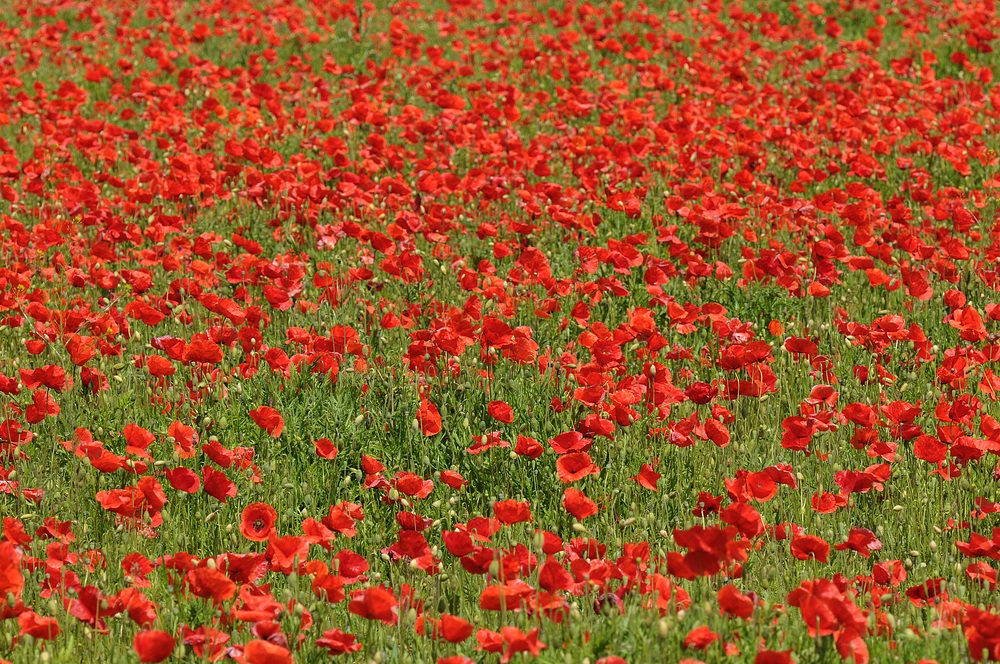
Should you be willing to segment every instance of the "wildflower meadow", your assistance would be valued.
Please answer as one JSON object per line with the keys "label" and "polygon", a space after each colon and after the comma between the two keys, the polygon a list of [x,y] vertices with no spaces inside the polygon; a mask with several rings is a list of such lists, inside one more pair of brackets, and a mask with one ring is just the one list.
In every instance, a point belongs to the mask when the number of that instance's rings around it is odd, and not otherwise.
{"label": "wildflower meadow", "polygon": [[0,661],[14,664],[172,662],[434,664],[962,663],[1000,660],[1000,86],[1000,22],[994,0],[647,0],[12,0],[0,12]]}

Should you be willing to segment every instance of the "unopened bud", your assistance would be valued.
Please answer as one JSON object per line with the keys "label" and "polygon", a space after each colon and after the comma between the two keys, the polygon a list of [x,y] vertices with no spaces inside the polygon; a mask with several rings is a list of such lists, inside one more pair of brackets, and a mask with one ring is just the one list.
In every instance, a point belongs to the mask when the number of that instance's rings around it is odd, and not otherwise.
{"label": "unopened bud", "polygon": [[661,618],[658,622],[657,628],[659,637],[662,639],[668,638],[670,631],[670,622],[665,618]]}

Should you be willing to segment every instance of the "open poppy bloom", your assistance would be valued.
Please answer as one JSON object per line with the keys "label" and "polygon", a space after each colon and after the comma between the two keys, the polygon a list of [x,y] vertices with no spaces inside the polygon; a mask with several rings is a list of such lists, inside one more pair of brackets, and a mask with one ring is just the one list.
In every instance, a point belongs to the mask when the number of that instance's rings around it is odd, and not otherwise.
{"label": "open poppy bloom", "polygon": [[257,502],[251,504],[244,508],[241,514],[240,527],[241,534],[249,540],[257,542],[267,541],[275,532],[275,527],[277,519],[277,512],[272,506],[266,503]]}
{"label": "open poppy bloom", "polygon": [[272,436],[276,438],[280,436],[284,427],[284,420],[280,413],[275,409],[268,406],[261,406],[249,412],[251,417],[258,426]]}
{"label": "open poppy bloom", "polygon": [[316,644],[327,651],[332,656],[346,654],[359,651],[363,647],[362,644],[356,641],[356,636],[352,634],[346,633],[338,629],[332,629],[324,632],[322,636],[316,640]]}
{"label": "open poppy bloom", "polygon": [[176,641],[172,635],[162,630],[147,630],[138,632],[134,638],[133,647],[139,658],[140,662],[147,663],[155,663],[165,661],[174,652]]}

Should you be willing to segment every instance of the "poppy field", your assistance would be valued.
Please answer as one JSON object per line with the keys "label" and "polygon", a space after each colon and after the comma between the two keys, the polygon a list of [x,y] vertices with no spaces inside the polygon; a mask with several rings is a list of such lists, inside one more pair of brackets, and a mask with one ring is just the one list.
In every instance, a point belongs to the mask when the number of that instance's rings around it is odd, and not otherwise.
{"label": "poppy field", "polygon": [[0,19],[0,662],[368,662],[374,664],[744,662],[1000,662],[1000,134],[1000,25],[993,0],[689,1],[366,0],[14,1]]}

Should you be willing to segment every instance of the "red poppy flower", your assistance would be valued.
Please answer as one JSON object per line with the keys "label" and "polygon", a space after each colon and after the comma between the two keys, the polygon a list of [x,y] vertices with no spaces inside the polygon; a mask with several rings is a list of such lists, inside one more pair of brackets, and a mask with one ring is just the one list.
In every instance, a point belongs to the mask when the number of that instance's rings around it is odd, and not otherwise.
{"label": "red poppy flower", "polygon": [[562,482],[567,483],[571,483],[593,474],[599,474],[600,468],[593,463],[588,453],[584,452],[572,452],[561,456],[557,459],[556,464],[557,475]]}
{"label": "red poppy flower", "polygon": [[994,568],[984,561],[977,561],[968,565],[965,570],[965,575],[971,580],[975,581],[981,586],[986,586],[991,593],[996,589],[998,580],[998,573]]}
{"label": "red poppy flower", "polygon": [[691,630],[687,635],[683,641],[683,646],[688,649],[706,650],[709,646],[721,637],[706,626],[700,626]]}
{"label": "red poppy flower", "polygon": [[3,517],[3,539],[22,546],[30,544],[34,539],[27,533],[23,522],[13,517]]}
{"label": "red poppy flower", "polygon": [[748,619],[751,617],[754,610],[754,602],[752,598],[740,592],[736,587],[731,584],[726,584],[717,592],[717,598],[720,608],[720,612],[724,615]]}
{"label": "red poppy flower", "polygon": [[535,439],[522,435],[518,435],[514,451],[518,455],[527,457],[530,459],[536,459],[542,456],[544,452],[544,447]]}
{"label": "red poppy flower", "polygon": [[322,573],[315,576],[312,583],[312,592],[319,598],[327,602],[334,604],[338,603],[347,598],[344,592],[344,582],[342,578],[336,574]]}
{"label": "red poppy flower", "polygon": [[219,567],[234,581],[238,583],[257,583],[264,577],[268,570],[268,564],[264,554],[241,554],[227,553],[220,557]]}
{"label": "red poppy flower", "polygon": [[199,626],[195,631],[186,625],[182,625],[183,643],[191,647],[196,657],[214,662],[225,654],[225,645],[230,639],[229,635],[219,630],[206,626]]}
{"label": "red poppy flower", "polygon": [[855,527],[850,530],[847,541],[834,547],[838,550],[853,550],[866,558],[870,556],[872,552],[880,550],[883,546],[881,541],[877,538],[873,532],[865,528]]}
{"label": "red poppy flower", "polygon": [[461,474],[455,471],[449,470],[441,471],[440,476],[442,482],[453,489],[458,490],[469,483],[467,479],[466,481]]}
{"label": "red poppy flower", "polygon": [[847,500],[845,496],[828,492],[824,492],[821,494],[814,494],[811,499],[812,509],[818,513],[827,514],[835,512],[840,508],[847,506]]}
{"label": "red poppy flower", "polygon": [[814,559],[822,563],[828,562],[830,550],[830,545],[820,537],[812,535],[793,535],[790,545],[791,552],[794,557],[800,560]]}
{"label": "red poppy flower", "polygon": [[193,569],[188,572],[186,578],[191,593],[198,597],[211,600],[217,605],[233,597],[236,591],[236,584],[226,575],[218,570],[206,566]]}
{"label": "red poppy flower", "polygon": [[720,515],[722,522],[729,524],[737,528],[744,537],[751,538],[756,537],[764,532],[764,527],[763,522],[758,512],[752,507],[745,503],[735,503],[722,511]]}
{"label": "red poppy flower", "polygon": [[519,502],[515,500],[503,500],[494,504],[494,513],[499,521],[506,525],[511,525],[517,523],[531,521],[530,504],[527,502]]}
{"label": "red poppy flower", "polygon": [[336,459],[338,452],[338,448],[334,446],[331,440],[327,438],[321,438],[312,442],[319,457],[330,460]]}
{"label": "red poppy flower", "polygon": [[61,409],[58,404],[48,391],[41,389],[36,389],[32,396],[32,403],[28,405],[25,411],[25,419],[30,424],[36,424],[43,421],[46,417],[58,415]]}
{"label": "red poppy flower", "polygon": [[944,580],[941,576],[937,578],[929,579],[920,584],[907,589],[905,593],[913,605],[919,607],[929,606],[935,603],[935,600],[942,595]]}
{"label": "red poppy flower", "polygon": [[24,585],[24,579],[20,567],[22,555],[14,543],[3,540],[0,544],[0,596],[6,597],[11,596],[15,599],[20,598]]}
{"label": "red poppy flower", "polygon": [[277,512],[270,504],[259,502],[250,504],[241,512],[240,531],[244,537],[251,541],[260,542],[268,540],[270,536],[274,534],[277,517]]}
{"label": "red poppy flower", "polygon": [[707,383],[701,382],[694,382],[685,390],[685,394],[693,403],[701,405],[706,404],[712,401],[718,395],[718,390]]}
{"label": "red poppy flower", "polygon": [[546,649],[546,645],[539,640],[540,629],[536,627],[526,634],[516,627],[506,626],[499,629],[505,643],[505,648],[500,660],[501,664],[508,664],[515,654],[525,652],[534,657],[538,656],[541,650]]}
{"label": "red poppy flower", "polygon": [[170,360],[158,355],[149,355],[146,361],[148,370],[151,376],[156,377],[168,377],[176,373],[176,368]]}
{"label": "red poppy flower", "polygon": [[596,504],[581,491],[573,488],[568,488],[564,491],[563,506],[572,516],[581,521],[589,517],[597,514],[599,510]]}
{"label": "red poppy flower", "polygon": [[588,451],[593,444],[592,440],[583,436],[582,434],[576,431],[571,431],[560,434],[548,441],[557,454],[565,454],[575,451]]}
{"label": "red poppy flower", "polygon": [[436,406],[430,401],[426,399],[422,399],[417,412],[417,420],[423,435],[429,437],[434,436],[441,432],[442,428],[442,423],[441,416]]}
{"label": "red poppy flower", "polygon": [[356,591],[348,605],[349,612],[370,620],[377,620],[389,625],[394,625],[397,620],[397,609],[398,601],[394,593],[383,586],[377,586],[368,589]]}
{"label": "red poppy flower", "polygon": [[139,661],[145,663],[154,663],[161,662],[170,657],[175,648],[176,641],[174,637],[166,631],[158,630],[147,630],[136,633],[133,642],[133,648],[139,657]]}
{"label": "red poppy flower", "polygon": [[418,618],[416,627],[418,634],[438,639],[442,639],[452,643],[461,643],[470,637],[475,627],[467,621],[459,617],[444,613],[439,620],[423,615]]}
{"label": "red poppy flower", "polygon": [[503,649],[503,638],[501,634],[484,628],[481,628],[476,631],[476,639],[479,645],[475,650],[493,653],[500,653]]}
{"label": "red poppy flower", "polygon": [[209,466],[203,466],[203,477],[204,491],[224,504],[231,498],[237,496],[237,487],[224,473]]}
{"label": "red poppy flower", "polygon": [[838,631],[863,635],[867,630],[867,622],[863,614],[848,596],[829,579],[822,578],[813,580],[805,580],[789,594],[787,600],[789,605],[800,608],[803,620],[811,637],[830,635]]}
{"label": "red poppy flower", "polygon": [[61,392],[72,386],[72,379],[68,377],[64,369],[57,365],[48,365],[32,370],[21,369],[19,373],[22,382],[27,389],[35,389],[41,386],[46,387],[57,392]]}
{"label": "red poppy flower", "polygon": [[40,640],[53,640],[61,633],[61,629],[56,618],[48,617],[44,617],[31,610],[26,610],[18,616],[18,623],[20,630],[17,638],[22,638],[27,635]]}
{"label": "red poppy flower", "polygon": [[491,401],[487,406],[488,413],[491,417],[504,424],[511,424],[514,419],[514,412],[510,405],[503,401]]}
{"label": "red poppy flower", "polygon": [[250,411],[250,416],[259,427],[275,438],[280,436],[284,426],[284,422],[280,413],[276,410],[268,406],[261,406],[256,409]]}
{"label": "red poppy flower", "polygon": [[510,442],[502,440],[500,431],[494,431],[481,436],[472,436],[474,443],[465,450],[470,454],[478,455],[492,448],[510,448]]}
{"label": "red poppy flower", "polygon": [[79,590],[76,598],[64,598],[63,603],[68,613],[82,622],[87,623],[103,635],[109,631],[104,618],[116,616],[124,610],[124,604],[120,597],[106,596],[97,587],[88,585]]}
{"label": "red poppy flower", "polygon": [[366,455],[362,455],[361,466],[364,473],[369,474],[374,474],[379,473],[386,469],[385,467],[380,461],[373,457]]}
{"label": "red poppy flower", "polygon": [[293,664],[294,658],[291,652],[283,646],[259,639],[250,640],[244,647],[242,662],[245,664]]}
{"label": "red poppy flower", "polygon": [[404,471],[397,474],[392,481],[392,485],[396,488],[398,492],[404,495],[420,499],[426,498],[433,491],[434,485],[433,480],[425,480],[421,477],[413,473]]}
{"label": "red poppy flower", "polygon": [[216,343],[212,341],[204,334],[196,334],[183,351],[182,358],[184,362],[211,364],[219,364],[223,359],[223,352],[221,347]]}
{"label": "red poppy flower", "polygon": [[145,578],[154,568],[153,563],[147,558],[141,554],[134,552],[127,555],[122,561],[121,566],[125,573],[125,578],[131,582],[135,588],[150,587],[150,582]]}
{"label": "red poppy flower", "polygon": [[327,651],[329,655],[333,656],[355,652],[362,648],[362,644],[356,641],[356,636],[342,631],[338,629],[331,629],[324,632],[321,637],[316,640],[316,644]]}
{"label": "red poppy flower", "polygon": [[715,496],[706,492],[699,492],[695,508],[692,510],[692,514],[698,517],[702,517],[719,512],[721,508],[722,496]]}
{"label": "red poppy flower", "polygon": [[973,606],[966,606],[963,627],[969,649],[969,653],[974,661],[982,661],[982,656],[985,652],[990,661],[1000,661],[1000,616]]}
{"label": "red poppy flower", "polygon": [[167,479],[173,489],[191,494],[197,493],[201,486],[201,480],[195,472],[187,468],[181,467],[169,469],[165,472]]}
{"label": "red poppy flower", "polygon": [[194,446],[198,441],[198,434],[194,428],[175,420],[168,428],[168,436],[174,439],[175,446],[175,450],[182,459],[191,458],[194,454]]}
{"label": "red poppy flower", "polygon": [[908,574],[901,560],[890,560],[877,563],[873,565],[872,576],[876,583],[893,587],[897,587],[906,581]]}
{"label": "red poppy flower", "polygon": [[575,583],[573,577],[556,559],[549,557],[539,571],[538,583],[540,587],[549,592],[554,592],[559,590],[566,591],[572,589]]}
{"label": "red poppy flower", "polygon": [[639,474],[630,478],[644,488],[653,491],[657,491],[657,484],[662,475],[656,472],[651,465],[647,463],[642,465]]}
{"label": "red poppy flower", "polygon": [[310,543],[308,537],[287,535],[283,537],[272,537],[269,542],[266,553],[272,571],[278,572],[287,575],[297,571],[301,565],[305,564],[309,559]]}

